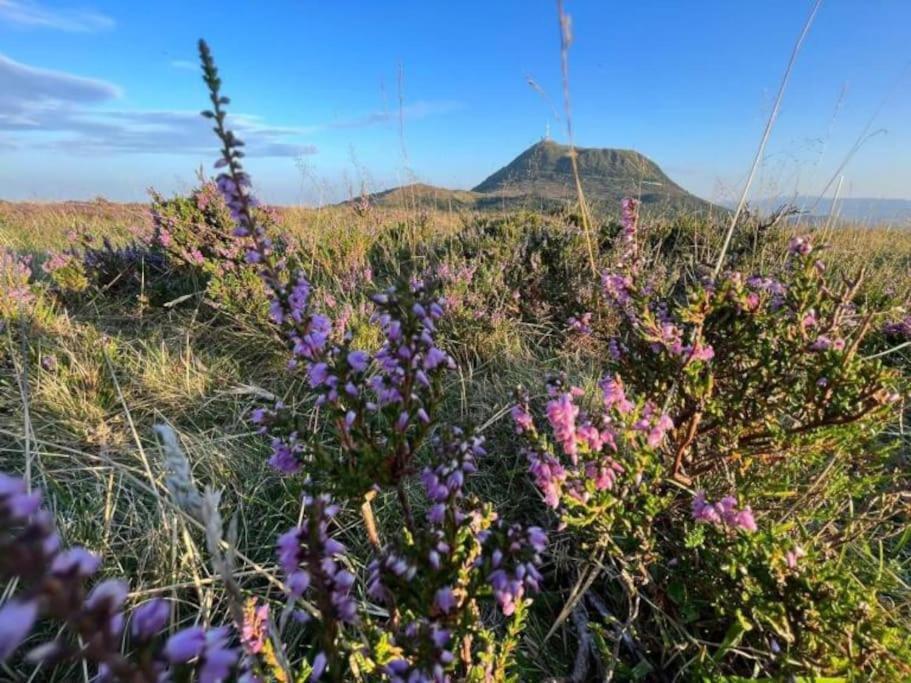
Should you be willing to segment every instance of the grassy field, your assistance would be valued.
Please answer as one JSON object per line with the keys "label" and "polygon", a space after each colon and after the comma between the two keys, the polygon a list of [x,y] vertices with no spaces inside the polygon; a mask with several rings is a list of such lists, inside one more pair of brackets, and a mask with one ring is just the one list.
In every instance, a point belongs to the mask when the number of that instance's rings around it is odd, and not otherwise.
{"label": "grassy field", "polygon": [[[182,606],[178,619],[201,610],[204,619],[215,619],[227,609],[220,579],[211,566],[202,536],[177,510],[163,486],[163,456],[151,430],[154,423],[170,424],[178,434],[198,482],[223,490],[224,518],[237,521],[237,546],[243,549],[236,574],[243,589],[279,604],[273,539],[299,519],[300,481],[276,475],[266,464],[270,447],[247,420],[252,409],[277,396],[301,413],[317,418],[299,375],[286,370],[286,349],[257,313],[262,304],[253,293],[236,295],[231,307],[215,299],[203,279],[162,300],[150,295],[152,275],[137,288],[115,281],[74,294],[43,288],[48,279],[38,266],[49,253],[72,247],[71,231],[88,232],[121,245],[152,228],[148,207],[98,202],[76,204],[0,204],[0,246],[32,256],[38,293],[24,314],[7,316],[0,341],[0,470],[22,474],[45,492],[67,543],[84,545],[105,557],[104,573],[130,577],[132,601],[155,595],[170,597]],[[587,266],[583,237],[572,214],[467,214],[330,207],[324,210],[278,209],[280,226],[316,287],[319,305],[332,316],[349,315],[355,343],[374,350],[380,342],[369,325],[368,291],[400,274],[446,263],[471,275],[451,276],[445,294],[457,304],[445,330],[445,347],[460,367],[445,380],[444,412],[479,427],[488,440],[488,453],[471,488],[506,517],[547,525],[549,514],[528,476],[508,412],[519,384],[542,396],[544,376],[556,369],[567,372],[579,386],[593,388],[609,363],[604,346],[588,336],[568,333],[567,318],[579,314],[580,287],[599,287]],[[519,651],[519,680],[543,680],[568,676],[577,657],[579,637],[572,622],[556,619],[591,551],[568,533],[556,531],[546,558],[546,585],[531,614]],[[911,294],[911,231],[839,228],[812,233],[834,277],[866,273],[855,300],[905,303]],[[909,521],[895,498],[881,525],[861,521],[840,552],[853,557],[850,571],[879,573],[876,593],[893,624],[907,626],[911,608],[911,553],[901,526]],[[644,268],[663,282],[698,276],[719,248],[721,227],[678,220],[644,226]],[[782,269],[790,229],[760,230],[753,219],[739,227],[734,247],[743,273]],[[851,498],[851,457],[834,466],[807,465],[817,479],[805,480],[763,509],[772,518],[822,481],[847,480],[833,487],[842,514],[864,502]],[[911,436],[899,413],[875,437],[890,453],[892,493],[907,496]],[[353,571],[362,577],[370,549],[357,510],[344,510],[339,519],[342,536],[352,550]],[[719,644],[694,638],[685,654],[647,652],[644,656],[687,678],[691,659],[708,660]],[[394,492],[385,491],[373,503],[381,538],[396,534],[401,522]],[[607,262],[617,226],[599,224],[598,259]],[[81,680],[83,671],[74,663],[30,680]],[[911,370],[911,349],[904,347],[886,357],[907,381]],[[1,675],[24,681],[35,671],[21,662]],[[508,278],[536,270],[521,287]],[[559,622],[555,636],[545,640],[546,633]],[[418,500],[417,483],[409,493]]]}

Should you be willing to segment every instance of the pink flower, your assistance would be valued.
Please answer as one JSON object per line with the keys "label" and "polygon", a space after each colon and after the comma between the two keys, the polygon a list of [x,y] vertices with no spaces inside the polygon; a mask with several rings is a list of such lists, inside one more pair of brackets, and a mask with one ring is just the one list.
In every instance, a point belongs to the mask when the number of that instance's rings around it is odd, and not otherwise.
{"label": "pink flower", "polygon": [[522,405],[518,405],[513,406],[510,412],[515,424],[517,433],[521,434],[527,431],[533,430],[534,426],[533,419],[529,412]]}
{"label": "pink flower", "polygon": [[697,341],[692,350],[690,356],[692,359],[700,361],[708,361],[714,358],[714,351],[711,345],[707,345],[703,346],[700,342]]}
{"label": "pink flower", "polygon": [[747,295],[746,300],[746,306],[747,310],[751,311],[755,311],[759,307],[760,301],[759,295],[755,292],[752,292]]}
{"label": "pink flower", "polygon": [[653,448],[657,447],[664,440],[666,433],[674,427],[673,422],[670,417],[663,413],[649,432],[647,439],[648,445]]}
{"label": "pink flower", "polygon": [[744,530],[750,532],[754,532],[758,530],[751,508],[748,506],[730,516],[730,525]]}
{"label": "pink flower", "polygon": [[698,491],[691,504],[692,516],[695,521],[741,529],[750,532],[754,532],[758,529],[750,506],[738,509],[737,500],[734,496],[726,496],[716,503],[712,504],[706,500],[704,492]]}
{"label": "pink flower", "polygon": [[577,438],[587,445],[590,453],[597,453],[601,451],[605,445],[609,446],[612,450],[616,450],[616,445],[613,434],[608,429],[600,430],[588,421],[578,428],[576,434]]}
{"label": "pink flower", "polygon": [[807,256],[812,251],[813,247],[808,236],[796,236],[789,241],[788,252],[793,255]]}
{"label": "pink flower", "polygon": [[245,605],[243,622],[241,632],[241,641],[248,652],[255,654],[260,652],[264,647],[269,616],[269,605],[265,603],[257,605],[256,600],[251,598]]}
{"label": "pink flower", "polygon": [[540,454],[532,452],[528,455],[530,463],[529,471],[534,477],[536,486],[541,490],[546,504],[552,508],[557,508],[562,494],[562,486],[568,474],[558,460],[547,454]]}
{"label": "pink flower", "polygon": [[691,504],[692,516],[695,521],[717,524],[721,522],[721,517],[713,505],[707,502],[704,492],[698,490]]}
{"label": "pink flower", "polygon": [[585,470],[586,476],[592,479],[597,490],[609,490],[613,488],[616,477],[624,471],[622,466],[611,458],[608,457],[603,459],[600,463],[588,463]]}
{"label": "pink flower", "polygon": [[554,431],[555,438],[561,445],[565,453],[575,460],[577,453],[576,430],[576,419],[580,409],[574,405],[571,393],[565,393],[547,403],[546,411],[548,419]]}
{"label": "pink flower", "polygon": [[614,378],[603,378],[599,384],[602,389],[605,409],[610,410],[614,405],[620,414],[627,414],[633,410],[634,404],[626,398],[622,381],[618,375]]}
{"label": "pink flower", "polygon": [[794,546],[794,549],[788,551],[785,555],[786,564],[789,569],[796,569],[798,565],[799,560],[807,554],[800,546]]}

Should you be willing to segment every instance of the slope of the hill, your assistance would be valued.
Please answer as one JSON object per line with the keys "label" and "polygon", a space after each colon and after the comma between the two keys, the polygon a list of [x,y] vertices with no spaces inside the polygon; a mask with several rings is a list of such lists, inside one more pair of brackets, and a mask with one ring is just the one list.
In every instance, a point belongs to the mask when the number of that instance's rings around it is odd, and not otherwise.
{"label": "slope of the hill", "polygon": [[[376,206],[409,206],[476,210],[514,208],[544,209],[557,207],[574,202],[577,197],[569,147],[550,141],[542,141],[530,147],[505,166],[495,172],[470,191],[451,190],[424,184],[416,184],[390,189],[369,196],[369,201]],[[711,204],[689,193],[671,180],[655,163],[640,153],[629,150],[589,148],[576,148],[578,167],[587,202],[614,208],[624,196],[638,196],[646,206],[673,211],[705,211],[713,208]]]}

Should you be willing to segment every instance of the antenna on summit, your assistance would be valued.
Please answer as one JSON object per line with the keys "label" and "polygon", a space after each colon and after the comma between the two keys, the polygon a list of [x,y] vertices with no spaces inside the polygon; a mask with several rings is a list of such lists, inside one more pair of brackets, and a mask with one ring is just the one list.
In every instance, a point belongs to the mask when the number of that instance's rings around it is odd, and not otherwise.
{"label": "antenna on summit", "polygon": [[544,141],[550,141],[551,138],[550,133],[550,124],[549,119],[546,123],[545,134],[543,138]]}

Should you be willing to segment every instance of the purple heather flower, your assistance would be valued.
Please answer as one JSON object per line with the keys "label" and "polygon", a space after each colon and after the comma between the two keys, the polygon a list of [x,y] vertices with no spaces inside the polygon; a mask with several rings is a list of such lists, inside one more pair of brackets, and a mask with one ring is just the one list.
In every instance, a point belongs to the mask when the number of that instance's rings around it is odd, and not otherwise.
{"label": "purple heather flower", "polygon": [[269,459],[269,465],[278,471],[284,474],[293,474],[300,470],[301,463],[297,456],[298,448],[296,444],[289,444],[277,438],[272,441],[273,456]]}
{"label": "purple heather flower", "polygon": [[309,369],[308,374],[311,387],[316,388],[326,383],[329,376],[328,365],[322,362],[312,364]]}
{"label": "purple heather flower", "polygon": [[349,353],[347,357],[347,361],[351,368],[357,372],[361,372],[365,371],[370,361],[370,356],[364,351],[357,350]]}
{"label": "purple heather flower", "polygon": [[826,351],[832,348],[833,344],[832,340],[828,337],[824,335],[820,335],[810,346],[811,350],[816,351]]}
{"label": "purple heather flower", "polygon": [[449,364],[450,360],[447,354],[436,347],[431,347],[426,353],[424,360],[424,368],[427,370],[433,370],[442,365],[444,366]]}
{"label": "purple heather flower", "polygon": [[28,635],[38,616],[38,607],[34,601],[25,601],[12,600],[0,607],[0,663],[4,662],[18,647]]}
{"label": "purple heather flower", "polygon": [[228,679],[232,668],[239,658],[239,653],[229,645],[229,630],[226,626],[208,630],[205,635],[205,643],[199,670],[199,683],[220,683]]}
{"label": "purple heather flower", "polygon": [[311,674],[309,680],[312,682],[320,679],[326,668],[328,661],[325,652],[319,652],[314,659],[311,670]]}
{"label": "purple heather flower", "polygon": [[625,240],[632,240],[635,236],[637,227],[639,203],[636,199],[630,197],[626,197],[621,200],[623,235]]}
{"label": "purple heather flower", "polygon": [[567,323],[570,330],[584,336],[585,335],[590,335],[592,331],[591,326],[592,312],[586,312],[578,317],[573,316],[568,319]]}
{"label": "purple heather flower", "polygon": [[434,601],[434,606],[445,614],[449,614],[456,605],[457,601],[451,587],[445,586],[436,591]]}
{"label": "purple heather flower", "polygon": [[696,493],[692,503],[692,515],[694,520],[704,522],[716,524],[721,522],[721,518],[715,507],[707,502],[704,492],[700,491]]}
{"label": "purple heather flower", "polygon": [[180,664],[185,663],[199,656],[204,650],[206,643],[206,634],[204,629],[198,626],[194,626],[183,629],[174,634],[168,639],[164,649],[165,657],[173,664]]}
{"label": "purple heather flower", "polygon": [[627,276],[617,275],[605,272],[602,276],[602,287],[605,293],[620,306],[626,306],[630,301],[631,293],[633,284],[631,278]]}
{"label": "purple heather flower", "polygon": [[132,617],[131,631],[134,638],[143,641],[148,640],[161,631],[167,623],[170,613],[170,604],[165,599],[155,598],[141,605],[134,610]]}
{"label": "purple heather flower", "polygon": [[39,491],[28,493],[23,490],[7,497],[5,501],[0,498],[0,502],[14,520],[25,521],[39,509],[41,504],[41,496]]}
{"label": "purple heather flower", "polygon": [[545,550],[547,543],[547,537],[545,532],[539,527],[535,526],[532,526],[527,529],[528,540],[534,551],[539,553]]}
{"label": "purple heather flower", "polygon": [[100,565],[101,559],[96,555],[81,547],[73,547],[62,552],[55,557],[51,565],[51,572],[60,575],[73,575],[82,578],[86,578],[94,574]]}
{"label": "purple heather flower", "polygon": [[97,612],[104,621],[101,625],[104,632],[112,637],[119,637],[123,627],[123,617],[121,609],[128,593],[128,586],[125,581],[118,579],[109,579],[95,585],[88,595],[85,602],[85,609],[92,612]]}

